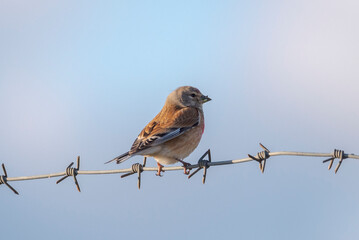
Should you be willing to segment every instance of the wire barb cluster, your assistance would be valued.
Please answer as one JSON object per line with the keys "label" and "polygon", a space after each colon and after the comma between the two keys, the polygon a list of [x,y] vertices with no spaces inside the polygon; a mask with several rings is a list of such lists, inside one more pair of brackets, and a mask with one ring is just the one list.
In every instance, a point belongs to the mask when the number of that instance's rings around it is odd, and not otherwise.
{"label": "wire barb cluster", "polygon": [[0,178],[0,185],[3,184],[4,184],[9,188],[16,194],[19,195],[19,194],[11,185],[7,183],[7,174],[6,169],[4,163],[2,165],[3,170],[4,174],[5,175],[1,175]]}
{"label": "wire barb cluster", "polygon": [[257,157],[251,156],[253,155],[248,154],[249,157],[255,161],[257,161],[259,163],[259,167],[262,173],[264,173],[266,162],[266,161],[270,156],[269,154],[270,152],[265,146],[260,143],[259,142],[260,148],[261,146],[264,150],[265,151],[258,152],[256,156]]}
{"label": "wire barb cluster", "polygon": [[339,169],[341,165],[343,160],[347,158],[347,156],[345,156],[345,154],[343,150],[339,150],[335,149],[333,153],[333,157],[330,158],[323,161],[323,163],[330,161],[329,165],[328,166],[328,170],[330,170],[333,164],[335,158],[338,158],[339,160],[338,164],[335,169],[335,172],[336,174]]}
{"label": "wire barb cluster", "polygon": [[133,164],[131,169],[133,170],[129,173],[127,173],[123,175],[121,175],[121,178],[127,177],[136,173],[138,173],[138,189],[140,189],[141,183],[141,174],[143,171],[143,167],[145,166],[146,162],[146,157],[144,158],[144,162],[143,164],[137,163]]}
{"label": "wire barb cluster", "polygon": [[68,177],[73,175],[74,181],[78,191],[81,192],[80,187],[77,180],[76,175],[77,177],[80,166],[80,156],[78,156],[77,159],[77,167],[75,168],[70,167],[75,163],[73,161],[66,169],[66,176],[63,177],[56,182],[57,185],[59,183]]}
{"label": "wire barb cluster", "polygon": [[[198,161],[198,167],[193,173],[188,176],[188,179],[192,177],[194,175],[201,169],[202,169],[203,167],[204,171],[202,179],[202,183],[205,184],[206,177],[207,173],[207,169],[210,167],[209,164],[209,163],[213,161],[211,161],[211,153],[209,148],[202,156]],[[205,156],[207,156],[208,154],[208,160],[204,160]]]}
{"label": "wire barb cluster", "polygon": [[[264,145],[260,144],[260,146],[265,151],[258,152],[255,156],[248,154],[248,158],[213,162],[210,149],[203,154],[196,164],[186,166],[187,169],[195,169],[193,173],[188,176],[188,179],[192,177],[202,169],[203,171],[202,183],[206,183],[207,170],[209,167],[214,166],[226,165],[242,163],[250,161],[255,161],[259,163],[259,167],[262,173],[264,173],[267,159],[274,156],[288,156],[323,157],[329,158],[322,163],[330,162],[328,168],[330,170],[336,158],[340,160],[336,167],[335,172],[336,174],[344,159],[348,158],[357,159],[359,160],[359,155],[349,154],[345,154],[343,150],[339,150],[335,149],[333,153],[320,153],[298,152],[271,152]],[[121,178],[127,177],[136,173],[137,173],[137,185],[140,190],[141,184],[141,174],[145,171],[158,171],[158,168],[152,167],[146,167],[146,156],[144,159],[143,164],[137,163],[133,164],[130,168],[125,169],[103,170],[80,170],[80,156],[77,157],[77,168],[72,167],[73,162],[68,166],[64,172],[42,175],[19,177],[8,177],[4,164],[1,164],[5,175],[0,175],[0,185],[4,184],[16,194],[20,194],[7,182],[14,181],[19,181],[57,177],[62,177],[56,182],[57,184],[72,175],[77,189],[80,193],[80,187],[76,176],[80,174],[86,175],[99,174],[115,174],[122,173]],[[168,171],[183,170],[185,167],[175,166],[173,167],[164,167],[163,170]]]}

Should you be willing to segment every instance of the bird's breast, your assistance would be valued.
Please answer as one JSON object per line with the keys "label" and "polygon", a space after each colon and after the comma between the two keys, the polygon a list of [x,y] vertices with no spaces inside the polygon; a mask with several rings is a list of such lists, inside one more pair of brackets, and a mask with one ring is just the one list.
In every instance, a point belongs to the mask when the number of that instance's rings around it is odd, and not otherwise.
{"label": "bird's breast", "polygon": [[204,122],[203,115],[199,124],[199,125],[188,131],[178,137],[167,142],[163,144],[163,146],[161,150],[161,155],[176,158],[183,159],[190,155],[195,149],[198,145],[201,139],[204,129]]}
{"label": "bird's breast", "polygon": [[187,156],[191,154],[198,145],[201,139],[202,135],[202,126],[198,126],[188,131],[182,135],[163,144],[160,154],[160,155],[173,158],[182,159],[186,158]]}

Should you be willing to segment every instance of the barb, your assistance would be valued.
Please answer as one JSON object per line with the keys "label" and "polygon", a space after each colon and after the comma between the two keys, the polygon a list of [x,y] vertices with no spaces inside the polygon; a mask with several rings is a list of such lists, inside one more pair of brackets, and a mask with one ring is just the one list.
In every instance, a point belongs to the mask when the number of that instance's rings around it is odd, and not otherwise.
{"label": "barb", "polygon": [[[202,168],[204,169],[203,177],[202,179],[202,183],[205,184],[206,177],[207,171],[208,168],[210,167],[208,163],[212,162],[211,161],[211,153],[209,148],[206,153],[204,153],[200,159],[198,161],[198,167],[193,173],[188,176],[188,180],[189,179],[194,175]],[[207,154],[209,160],[204,160],[204,159]]]}
{"label": "barb", "polygon": [[16,194],[19,195],[19,194],[11,185],[7,183],[7,174],[6,169],[4,163],[2,165],[3,170],[4,174],[5,175],[1,175],[0,178],[0,185],[3,184],[4,184],[9,188]]}
{"label": "barb", "polygon": [[146,161],[147,157],[144,157],[144,160],[142,165],[138,163],[133,164],[132,167],[132,172],[128,173],[125,174],[120,177],[122,178],[127,177],[136,173],[138,173],[138,189],[140,189],[141,183],[141,174],[143,171],[143,167],[145,167],[146,163]]}
{"label": "barb", "polygon": [[348,158],[345,155],[344,151],[335,149],[334,148],[333,157],[330,158],[323,161],[323,163],[330,161],[328,168],[328,170],[330,170],[333,164],[335,158],[338,158],[339,160],[338,164],[335,170],[335,174],[336,174],[340,167],[342,163],[343,159]]}
{"label": "barb", "polygon": [[80,156],[78,156],[77,159],[77,167],[75,168],[71,168],[71,167],[74,163],[73,161],[66,169],[66,176],[63,177],[56,182],[56,184],[60,183],[61,182],[65,179],[70,176],[72,176],[74,177],[74,181],[78,191],[81,192],[80,187],[79,185],[76,177],[78,174],[79,169],[80,165]]}
{"label": "barb", "polygon": [[248,155],[250,158],[258,162],[259,162],[259,167],[262,173],[264,173],[265,166],[266,164],[266,160],[271,156],[269,155],[270,151],[267,148],[260,143],[259,142],[260,147],[261,147],[265,150],[257,153],[256,157],[253,156],[249,154]]}
{"label": "barb", "polygon": [[[334,150],[334,153],[321,153],[299,152],[291,152],[287,151],[277,152],[271,152],[261,144],[259,145],[265,150],[258,153],[255,157],[251,155],[247,158],[233,160],[219,161],[213,162],[211,158],[211,153],[209,149],[199,160],[197,164],[187,166],[188,169],[197,169],[188,177],[190,178],[202,168],[204,169],[204,172],[202,180],[203,184],[206,181],[207,169],[212,166],[228,165],[242,163],[251,161],[255,161],[259,162],[261,171],[264,172],[266,161],[269,157],[278,156],[291,156],[314,157],[323,157],[330,158],[323,161],[324,163],[330,161],[329,168],[330,169],[336,157],[340,160],[335,170],[336,174],[345,158],[359,159],[358,155],[344,153],[342,150]],[[11,189],[14,193],[18,194],[18,192],[7,183],[11,181],[19,181],[58,177],[63,177],[56,182],[59,183],[69,176],[73,176],[78,192],[80,189],[76,176],[79,175],[89,175],[112,174],[127,173],[121,176],[126,177],[138,173],[138,189],[141,185],[141,173],[145,171],[158,171],[157,167],[145,167],[146,163],[146,157],[142,165],[138,163],[131,166],[131,168],[110,170],[79,170],[80,164],[80,157],[77,158],[77,167],[72,169],[73,162],[67,167],[65,172],[42,175],[19,177],[7,177],[7,173],[4,164],[3,165],[4,175],[0,176],[0,185],[4,184]],[[170,171],[183,170],[183,166],[177,166],[173,167],[164,167],[163,171]],[[203,160],[207,154],[208,156],[208,160]]]}

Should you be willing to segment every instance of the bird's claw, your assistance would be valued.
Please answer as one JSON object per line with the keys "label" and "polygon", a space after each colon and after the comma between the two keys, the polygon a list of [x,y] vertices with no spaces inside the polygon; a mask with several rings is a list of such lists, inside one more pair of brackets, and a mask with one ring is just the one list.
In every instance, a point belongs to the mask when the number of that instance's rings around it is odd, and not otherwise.
{"label": "bird's claw", "polygon": [[184,172],[185,175],[189,175],[190,173],[190,171],[191,169],[186,168],[191,165],[191,164],[184,161],[180,159],[176,159],[183,164]]}
{"label": "bird's claw", "polygon": [[190,165],[192,164],[184,162],[183,163],[184,173],[185,175],[189,175],[191,170],[191,169],[186,168]]}
{"label": "bird's claw", "polygon": [[163,165],[162,165],[158,163],[157,162],[158,168],[158,170],[156,174],[154,175],[161,177],[164,175],[161,175],[161,172],[166,172],[162,169],[163,167]]}

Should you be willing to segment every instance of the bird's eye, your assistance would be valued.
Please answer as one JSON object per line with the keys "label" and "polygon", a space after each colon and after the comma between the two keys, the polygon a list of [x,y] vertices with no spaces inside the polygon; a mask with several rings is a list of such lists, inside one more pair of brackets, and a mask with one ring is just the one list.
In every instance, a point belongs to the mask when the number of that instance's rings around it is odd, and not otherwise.
{"label": "bird's eye", "polygon": [[193,97],[197,96],[194,94],[189,95],[192,97]]}

